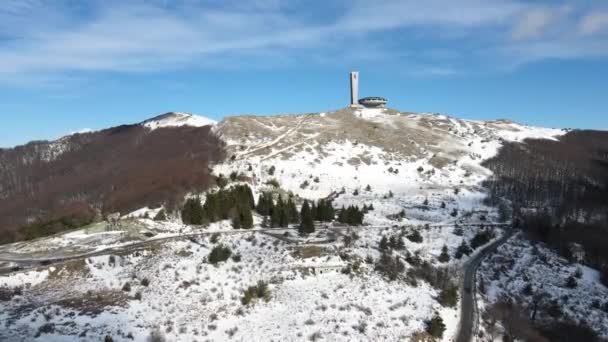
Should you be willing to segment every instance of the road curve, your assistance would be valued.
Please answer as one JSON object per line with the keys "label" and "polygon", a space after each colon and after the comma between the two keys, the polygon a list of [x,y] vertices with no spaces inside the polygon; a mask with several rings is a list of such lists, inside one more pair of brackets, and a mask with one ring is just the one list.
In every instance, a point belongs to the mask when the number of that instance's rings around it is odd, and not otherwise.
{"label": "road curve", "polygon": [[462,288],[462,298],[461,307],[460,328],[455,341],[458,342],[471,342],[474,334],[473,328],[475,323],[476,316],[475,318],[476,305],[475,301],[476,289],[476,272],[479,266],[485,257],[493,252],[513,236],[515,232],[515,229],[510,229],[500,238],[487,246],[465,264]]}

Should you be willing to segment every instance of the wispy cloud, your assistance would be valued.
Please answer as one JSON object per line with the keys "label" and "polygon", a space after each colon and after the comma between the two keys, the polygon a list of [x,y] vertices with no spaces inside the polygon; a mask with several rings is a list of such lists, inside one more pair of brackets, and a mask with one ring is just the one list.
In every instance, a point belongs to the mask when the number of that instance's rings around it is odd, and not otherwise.
{"label": "wispy cloud", "polygon": [[[412,71],[447,76],[457,74],[478,64],[475,58],[483,59],[488,64],[499,64],[508,58],[515,66],[546,58],[578,58],[608,56],[608,42],[605,33],[608,26],[608,11],[602,12],[600,5],[578,8],[572,5],[530,3],[511,0],[462,0],[456,5],[451,1],[440,0],[416,1],[343,1],[330,4],[278,0],[236,1],[219,2],[198,0],[164,1],[92,1],[83,3],[59,0],[53,3],[36,0],[5,0],[0,6],[0,78],[6,82],[34,78],[50,79],[76,72],[148,72],[231,63],[232,67],[254,63],[273,66],[291,61],[313,63],[317,61],[342,63],[346,60],[392,59],[397,63],[406,58],[416,62],[403,65],[429,65]],[[444,51],[442,58],[433,57],[435,51]],[[374,48],[364,52],[351,46]]]}

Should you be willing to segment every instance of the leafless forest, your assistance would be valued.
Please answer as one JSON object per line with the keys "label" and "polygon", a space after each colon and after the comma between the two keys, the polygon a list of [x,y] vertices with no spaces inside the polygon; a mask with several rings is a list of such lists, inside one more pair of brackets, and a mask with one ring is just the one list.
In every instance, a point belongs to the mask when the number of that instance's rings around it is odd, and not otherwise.
{"label": "leafless forest", "polygon": [[173,208],[189,190],[204,189],[214,182],[209,169],[211,163],[222,160],[224,156],[223,142],[211,132],[211,127],[183,127],[164,128],[151,131],[139,125],[124,125],[97,132],[73,135],[56,142],[34,142],[11,149],[0,149],[0,240],[6,242],[27,237],[25,226],[36,227],[35,235],[43,235],[81,225],[90,221],[100,212],[104,214],[117,211],[125,213],[143,206],[157,206],[161,203]]}

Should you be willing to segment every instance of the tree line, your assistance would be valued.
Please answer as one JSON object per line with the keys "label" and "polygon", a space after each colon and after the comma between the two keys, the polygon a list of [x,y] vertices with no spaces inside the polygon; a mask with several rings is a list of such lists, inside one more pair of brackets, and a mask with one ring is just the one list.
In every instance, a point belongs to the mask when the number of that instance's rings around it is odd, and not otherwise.
{"label": "tree line", "polygon": [[231,219],[233,227],[237,229],[242,228],[248,229],[253,227],[253,219],[251,210],[255,207],[254,197],[250,188],[248,185],[235,185],[235,186],[208,193],[205,200],[205,203],[201,205],[200,197],[189,198],[185,203],[181,211],[181,218],[184,223],[196,225],[205,224],[222,220]]}

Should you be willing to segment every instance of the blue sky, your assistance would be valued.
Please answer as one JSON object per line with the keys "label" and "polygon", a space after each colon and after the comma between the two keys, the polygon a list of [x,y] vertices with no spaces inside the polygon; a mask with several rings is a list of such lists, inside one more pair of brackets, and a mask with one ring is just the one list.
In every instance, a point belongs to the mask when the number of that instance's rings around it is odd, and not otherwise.
{"label": "blue sky", "polygon": [[360,71],[360,96],[377,95],[388,97],[390,107],[406,111],[439,112],[471,119],[509,118],[519,122],[554,127],[608,129],[608,2],[600,1],[430,0],[325,1],[281,0],[175,0],[124,1],[112,0],[2,0],[0,10],[0,146],[12,146],[36,139],[53,139],[70,132],[88,128],[95,129],[136,122],[166,111],[191,112],[217,119],[227,115],[314,112],[341,108],[348,104],[348,71]]}

